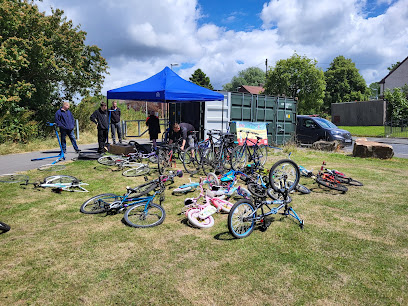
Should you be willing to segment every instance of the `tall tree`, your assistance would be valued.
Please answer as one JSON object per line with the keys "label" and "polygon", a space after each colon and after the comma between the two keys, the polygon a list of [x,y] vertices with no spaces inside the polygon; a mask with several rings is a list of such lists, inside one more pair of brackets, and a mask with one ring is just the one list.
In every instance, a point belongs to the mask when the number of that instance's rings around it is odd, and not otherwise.
{"label": "tall tree", "polygon": [[311,113],[318,113],[323,102],[325,86],[324,74],[322,70],[316,67],[317,61],[294,53],[291,57],[285,60],[280,60],[268,71],[265,92],[266,94],[275,95],[284,95],[298,98],[298,109],[300,114]]}
{"label": "tall tree", "polygon": [[334,59],[325,73],[326,85],[325,108],[330,110],[331,103],[335,103],[355,101],[363,101],[369,99],[370,92],[363,77],[360,74],[354,63],[349,59],[347,59],[343,56],[339,56]]}
{"label": "tall tree", "polygon": [[99,47],[85,45],[86,33],[63,16],[63,11],[58,9],[52,11],[51,15],[47,16],[39,11],[37,6],[31,1],[11,0],[0,0],[0,125],[8,127],[13,126],[18,129],[32,125],[36,122],[44,123],[52,119],[57,106],[64,100],[71,100],[73,96],[99,93],[108,67],[106,60],[101,56]]}
{"label": "tall tree", "polygon": [[380,93],[380,86],[378,82],[374,82],[369,85],[370,95],[370,99],[377,99]]}
{"label": "tall tree", "polygon": [[191,82],[200,86],[213,90],[213,88],[210,82],[210,79],[206,75],[201,69],[197,69],[197,71],[196,69],[190,78],[189,78]]}
{"label": "tall tree", "polygon": [[389,71],[393,71],[401,62],[398,61],[397,63],[393,64],[389,67],[387,68]]}
{"label": "tall tree", "polygon": [[238,75],[233,77],[230,83],[223,85],[223,89],[227,91],[236,91],[238,87],[244,85],[259,86],[263,86],[265,83],[265,72],[261,69],[257,67],[250,67],[246,69],[239,72]]}

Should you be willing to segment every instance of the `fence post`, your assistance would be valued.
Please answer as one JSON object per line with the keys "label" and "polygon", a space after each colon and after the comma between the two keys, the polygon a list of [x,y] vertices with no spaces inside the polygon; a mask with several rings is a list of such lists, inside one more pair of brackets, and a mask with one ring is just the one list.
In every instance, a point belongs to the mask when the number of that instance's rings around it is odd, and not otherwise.
{"label": "fence post", "polygon": [[76,123],[76,132],[77,136],[76,134],[77,137],[76,137],[78,141],[80,139],[79,134],[79,126],[78,119],[75,119]]}

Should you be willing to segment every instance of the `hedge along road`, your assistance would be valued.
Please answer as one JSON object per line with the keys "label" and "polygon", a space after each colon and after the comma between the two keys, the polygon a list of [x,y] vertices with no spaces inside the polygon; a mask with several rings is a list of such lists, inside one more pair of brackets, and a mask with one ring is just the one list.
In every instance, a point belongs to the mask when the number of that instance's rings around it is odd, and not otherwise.
{"label": "hedge along road", "polygon": [[[26,171],[36,169],[41,166],[54,162],[58,157],[41,160],[33,161],[30,160],[33,159],[59,155],[60,151],[58,147],[53,149],[23,153],[4,155],[0,155],[0,175],[9,174],[14,174],[22,171]],[[67,146],[67,153],[65,153],[65,161],[69,161],[79,156],[78,155],[68,141]],[[96,153],[98,149],[98,144],[88,144],[84,145],[78,145],[82,152]],[[136,141],[141,144],[145,144],[150,143],[148,139],[137,139]]]}
{"label": "hedge along road", "polygon": [[[406,138],[377,138],[365,137],[368,141],[379,142],[379,143],[388,144],[392,146],[394,151],[394,157],[404,158],[408,158],[408,139]],[[354,144],[354,142],[353,141],[353,145],[349,146],[343,148],[344,151],[352,153]]]}

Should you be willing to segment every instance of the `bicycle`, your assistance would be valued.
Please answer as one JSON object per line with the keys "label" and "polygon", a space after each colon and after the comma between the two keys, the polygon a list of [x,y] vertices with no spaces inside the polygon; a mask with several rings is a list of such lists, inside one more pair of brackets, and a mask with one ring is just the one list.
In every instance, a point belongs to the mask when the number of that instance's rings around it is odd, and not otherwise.
{"label": "bicycle", "polygon": [[238,180],[238,175],[243,175],[245,174],[239,171],[230,170],[230,171],[223,175],[218,176],[212,172],[207,175],[207,181],[211,188],[211,191],[215,193],[215,195],[219,196],[223,196],[229,199],[235,194],[242,197],[247,198],[251,197],[250,192],[245,188],[241,186],[235,187]]}
{"label": "bicycle", "polygon": [[339,180],[334,174],[329,171],[325,172],[325,168],[324,167],[325,163],[324,160],[320,169],[316,175],[310,170],[309,170],[302,166],[298,165],[301,175],[305,177],[312,178],[318,185],[344,193],[348,191],[348,188],[341,183],[343,182]]}
{"label": "bicycle", "polygon": [[[363,183],[345,175],[345,174],[334,169],[330,169],[324,168],[324,171],[331,174],[335,176],[335,177],[339,182],[355,186],[363,186]],[[325,161],[324,160],[322,166],[324,166],[326,165]]]}
{"label": "bicycle", "polygon": [[177,172],[166,175],[159,176],[159,178],[140,185],[136,187],[132,188],[128,186],[126,189],[127,191],[125,195],[121,196],[112,193],[102,194],[93,197],[87,200],[82,204],[80,208],[80,212],[87,214],[98,214],[106,212],[108,214],[116,213],[124,209],[129,206],[127,202],[132,202],[136,199],[148,194],[153,191],[157,192],[157,189],[164,188],[166,182],[174,183],[174,177],[182,177],[183,174],[182,171],[177,171]]}
{"label": "bicycle", "polygon": [[[272,184],[274,190],[281,194],[281,199],[273,200],[265,200],[268,194],[267,189],[262,186],[255,183],[248,183],[248,189],[253,195],[252,199],[243,199],[234,204],[229,213],[228,218],[228,227],[230,232],[235,238],[239,239],[247,237],[253,232],[256,222],[260,222],[262,231],[266,231],[272,222],[266,218],[269,216],[278,214],[282,210],[284,211],[280,213],[284,216],[290,216],[297,220],[301,229],[304,227],[304,220],[300,219],[294,209],[288,205],[292,201],[288,194],[294,187],[294,182],[287,182],[288,176],[285,172],[281,175],[272,177],[275,179]],[[277,164],[276,168],[281,168],[282,164],[287,163],[286,162],[278,161],[272,168]],[[273,168],[269,173],[273,172]],[[279,184],[277,179],[279,176]]]}
{"label": "bicycle", "polygon": [[[208,138],[207,143],[207,147],[203,150],[201,158],[201,163],[202,169],[205,175],[208,175],[209,172],[221,173],[225,170],[231,169],[231,155],[233,151],[234,145],[234,139],[235,135],[228,133],[224,133],[220,130],[212,130],[207,132]],[[219,135],[219,138],[216,138],[216,135]]]}
{"label": "bicycle", "polygon": [[168,145],[164,145],[159,148],[158,147],[157,158],[158,169],[160,174],[164,174],[165,173],[167,169],[171,168],[175,163],[176,165],[176,159],[175,155],[178,155],[178,158],[182,161],[181,151],[179,143],[175,143],[175,144]]}
{"label": "bicycle", "polygon": [[24,183],[20,184],[23,185],[33,184],[35,188],[52,188],[53,191],[59,192],[63,191],[76,192],[87,192],[89,191],[82,186],[90,185],[82,182],[77,178],[72,176],[64,175],[55,175],[44,178],[42,182],[29,183],[27,179]]}
{"label": "bicycle", "polygon": [[114,171],[118,171],[122,170],[127,167],[131,168],[122,172],[122,175],[130,177],[134,177],[144,175],[149,173],[150,169],[148,164],[142,163],[136,161],[136,155],[132,155],[132,153],[125,156],[109,155],[100,157],[97,161],[101,164],[111,166],[117,166],[117,170],[111,170]]}
{"label": "bicycle", "polygon": [[7,224],[5,223],[0,221],[0,232],[3,233],[7,232],[12,228]]}
{"label": "bicycle", "polygon": [[[259,142],[262,138],[258,136],[259,134],[254,132],[248,131],[240,130],[240,132],[246,132],[246,137],[243,142],[243,145],[236,147],[233,151],[231,155],[231,165],[234,170],[239,170],[243,169],[248,162],[253,161],[254,168],[258,168],[263,166],[266,162],[267,158],[267,147],[263,145],[259,145]],[[248,134],[254,134],[256,137],[256,142],[248,138]]]}
{"label": "bicycle", "polygon": [[[200,180],[200,195],[195,198],[189,198],[185,199],[184,204],[184,212],[188,219],[188,220],[193,226],[201,228],[208,228],[213,226],[215,222],[213,216],[213,214],[221,211],[225,212],[229,212],[233,204],[228,201],[222,199],[215,196],[212,192],[208,190],[204,193],[203,184],[207,178],[203,177]],[[199,205],[198,201],[203,198],[203,203]]]}

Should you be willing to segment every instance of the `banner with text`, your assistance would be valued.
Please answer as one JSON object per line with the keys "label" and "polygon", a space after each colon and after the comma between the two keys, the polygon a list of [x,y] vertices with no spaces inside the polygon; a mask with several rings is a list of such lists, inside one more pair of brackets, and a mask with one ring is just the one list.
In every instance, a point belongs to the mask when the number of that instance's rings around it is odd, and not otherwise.
{"label": "banner with text", "polygon": [[257,136],[262,138],[257,144],[268,145],[267,130],[267,122],[250,122],[236,121],[236,126],[238,145],[242,146],[247,136],[248,138],[247,145],[252,146],[257,142]]}

